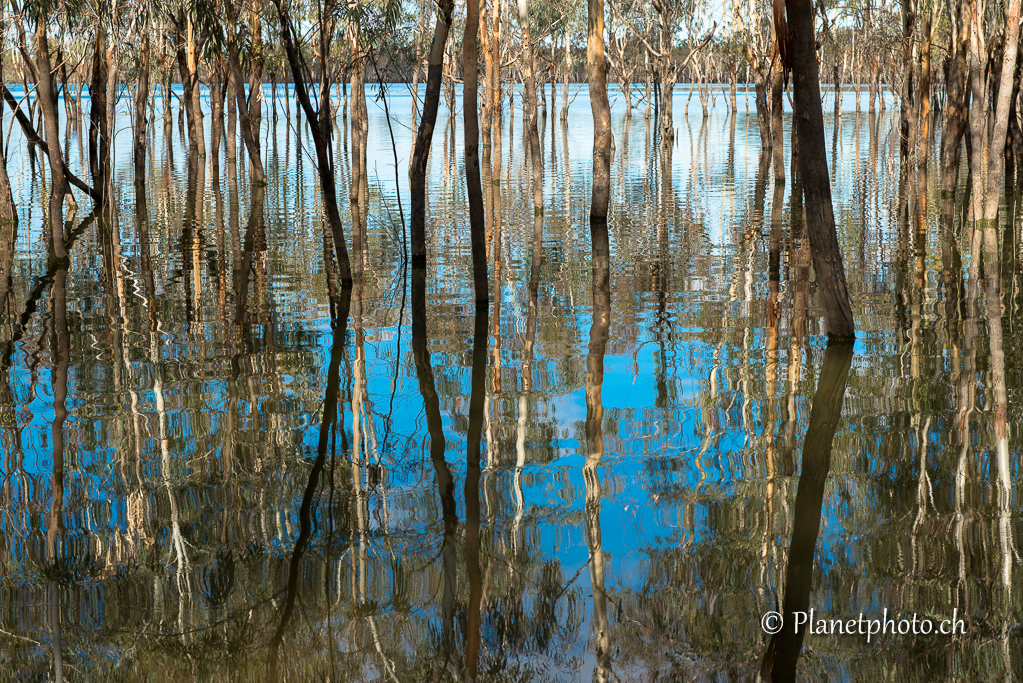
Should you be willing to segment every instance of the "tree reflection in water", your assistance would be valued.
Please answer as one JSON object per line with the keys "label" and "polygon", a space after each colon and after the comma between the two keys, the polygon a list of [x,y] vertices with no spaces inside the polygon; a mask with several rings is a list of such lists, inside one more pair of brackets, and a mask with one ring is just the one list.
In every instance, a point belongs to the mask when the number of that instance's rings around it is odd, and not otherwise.
{"label": "tree reflection in water", "polygon": [[[498,129],[483,165],[494,308],[475,311],[458,128],[446,121],[427,175],[429,271],[403,268],[387,124],[371,104],[367,164],[355,183],[360,202],[351,216],[357,289],[341,290],[304,124],[265,128],[267,184],[255,184],[245,159],[194,157],[176,126],[148,148],[147,182],[124,188],[127,147],[115,149],[110,206],[101,215],[66,220],[68,259],[51,264],[46,159],[7,156],[22,222],[0,226],[0,519],[3,529],[0,640],[11,667],[32,679],[53,678],[58,654],[65,677],[219,681],[236,679],[438,681],[747,679],[758,675],[767,644],[758,622],[763,611],[827,603],[844,615],[884,606],[936,615],[967,614],[971,631],[955,641],[893,639],[867,648],[857,639],[807,640],[797,662],[801,677],[867,680],[898,664],[906,680],[929,681],[940,671],[975,680],[1004,679],[1020,659],[1018,570],[1018,342],[1013,321],[1019,303],[1018,226],[974,227],[923,167],[899,180],[890,118],[829,117],[834,194],[858,327],[857,365],[828,462],[819,431],[837,388],[842,349],[821,351],[820,298],[813,281],[798,172],[781,185],[760,158],[755,114],[680,121],[675,144],[662,152],[654,121],[627,123],[620,96],[611,117],[617,143],[609,224],[588,231],[590,112],[578,104],[548,144],[542,221],[535,221],[521,127]],[[800,647],[792,632],[770,645],[769,673],[792,676]],[[346,185],[350,131],[344,125],[335,146],[339,184]],[[394,125],[399,155],[415,125]],[[26,149],[15,124],[9,150]]]}
{"label": "tree reflection in water", "polygon": [[794,612],[809,613],[815,552],[820,526],[825,488],[830,467],[833,442],[839,424],[853,351],[853,342],[832,340],[825,351],[803,447],[800,474],[793,515],[793,525],[784,582],[784,600],[780,611],[784,620],[782,630],[773,636],[763,659],[761,674],[766,680],[782,683],[796,680],[796,666],[807,627],[797,628]]}

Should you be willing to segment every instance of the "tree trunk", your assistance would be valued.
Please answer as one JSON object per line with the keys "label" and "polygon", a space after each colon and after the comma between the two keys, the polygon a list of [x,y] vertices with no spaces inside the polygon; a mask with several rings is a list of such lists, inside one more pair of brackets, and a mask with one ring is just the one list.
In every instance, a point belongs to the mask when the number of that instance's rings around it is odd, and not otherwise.
{"label": "tree trunk", "polygon": [[[195,39],[195,29],[189,16],[187,30],[187,46],[186,63],[188,74],[188,80],[183,89],[190,89],[190,113],[194,128],[195,137],[193,141],[197,148],[199,157],[204,158],[206,153],[200,92],[200,80],[198,58],[198,49]],[[112,91],[109,96],[115,96]]]}
{"label": "tree trunk", "polygon": [[873,115],[876,110],[876,98],[878,93],[879,69],[879,63],[880,57],[875,55],[873,59],[873,64],[870,77],[868,101],[868,112]]}
{"label": "tree trunk", "polygon": [[48,155],[51,177],[51,191],[49,203],[49,218],[53,255],[58,259],[66,259],[68,255],[65,246],[63,230],[63,217],[64,201],[69,192],[59,138],[59,128],[57,111],[53,99],[54,90],[46,24],[44,20],[38,19],[36,29],[37,49],[36,60],[38,99],[42,110],[48,147]]}
{"label": "tree trunk", "polygon": [[[117,96],[117,81],[119,66],[115,56],[113,43],[108,41],[105,58],[106,58],[107,75],[106,92],[108,96],[105,103],[105,123],[104,127],[109,137],[107,156],[107,169],[111,172],[103,179],[109,183],[112,178],[112,169],[110,165],[110,159],[113,154],[113,148],[115,136],[115,111]],[[114,3],[114,21],[116,21],[116,3]],[[104,194],[106,197],[106,189],[103,189]]]}
{"label": "tree trunk", "polygon": [[590,210],[590,220],[607,220],[610,194],[611,138],[611,123],[606,81],[606,69],[603,48],[604,20],[604,0],[588,0],[587,67],[587,74],[594,131],[593,144],[593,185]]}
{"label": "tree trunk", "polygon": [[[474,289],[478,312],[489,300],[486,247],[485,220],[479,153],[478,90],[478,54],[477,41],[479,30],[479,3],[472,1],[467,4],[466,22],[463,37],[463,84],[464,159],[469,207],[470,234],[473,268]],[[528,29],[523,37],[527,44],[527,60],[531,60]],[[477,433],[475,446],[478,450],[479,437]],[[520,0],[520,7],[524,6],[525,0]],[[534,170],[534,182],[537,175]],[[470,449],[473,444],[470,438]]]}
{"label": "tree trunk", "polygon": [[[352,61],[351,82],[352,95],[351,104],[352,157],[351,168],[351,184],[349,190],[350,203],[359,204],[368,178],[366,166],[367,162],[366,138],[368,134],[367,108],[365,94],[365,67],[360,27],[354,22],[349,26]],[[364,213],[367,207],[362,207]]]}
{"label": "tree trunk", "polygon": [[811,0],[787,0],[788,23],[792,42],[796,129],[799,140],[799,159],[805,198],[805,214],[822,306],[824,310],[829,335],[841,337],[854,337],[855,330],[833,210],[825,141],[823,115],[820,103],[820,83],[817,65],[813,13]]}
{"label": "tree trunk", "polygon": [[428,68],[425,97],[414,146],[410,171],[411,218],[410,228],[411,246],[411,256],[413,267],[426,263],[425,214],[426,212],[426,179],[430,149],[438,112],[443,71],[443,59],[448,35],[453,19],[453,0],[442,0],[439,5],[434,33],[428,58]]}
{"label": "tree trunk", "polygon": [[211,141],[210,150],[212,169],[219,169],[220,159],[220,150],[222,142],[224,126],[224,89],[223,75],[226,71],[222,58],[213,63],[217,66],[210,75],[211,125]]}
{"label": "tree trunk", "polygon": [[916,110],[914,105],[916,97],[914,78],[913,40],[917,14],[917,0],[903,0],[902,5],[903,70],[903,83],[900,107],[900,158],[903,164],[903,168],[908,168],[909,154],[915,148],[917,128],[916,123]]}
{"label": "tree trunk", "polygon": [[518,0],[518,18],[523,34],[524,53],[523,64],[523,104],[525,111],[526,132],[529,140],[532,176],[532,191],[534,215],[542,215],[543,205],[542,159],[539,139],[538,122],[537,88],[535,78],[535,69],[536,63],[528,16],[527,0]]}
{"label": "tree trunk", "polygon": [[[1014,72],[1017,62],[1018,43],[1020,30],[1020,16],[1021,0],[1009,0],[1005,22],[1005,34],[1002,61],[994,112],[995,116],[990,141],[987,147],[990,151],[988,157],[987,194],[985,200],[983,215],[985,221],[984,232],[984,245],[985,273],[997,273],[998,260],[996,223],[1004,169],[1004,153],[1008,128],[1008,119],[1013,91]],[[977,19],[979,31],[979,23],[983,21],[982,17]],[[996,310],[992,315],[998,315]]]}
{"label": "tree trunk", "polygon": [[226,133],[226,155],[228,164],[237,164],[237,122],[238,114],[237,103],[238,99],[236,95],[240,79],[236,77],[233,67],[233,61],[230,56],[231,49],[229,45],[229,57],[226,67],[227,79],[225,108],[227,116]]}
{"label": "tree trunk", "polygon": [[927,166],[930,139],[931,99],[931,38],[934,9],[926,9],[921,17],[920,34],[920,61],[917,100],[918,111],[916,117],[918,124],[917,151],[917,162],[919,166]]}
{"label": "tree trunk", "polygon": [[[179,124],[182,116],[184,116],[187,124],[189,145],[198,150],[198,142],[197,138],[202,139],[193,116],[196,110],[192,102],[193,90],[191,86],[192,74],[189,68],[188,49],[188,42],[185,36],[181,33],[186,21],[183,8],[178,14],[175,29],[176,55],[182,87],[182,95],[179,113]],[[190,30],[190,22],[185,29]]]}
{"label": "tree trunk", "polygon": [[[327,220],[332,232],[342,282],[346,289],[354,281],[336,196],[335,169],[332,159],[330,145],[332,127],[329,94],[328,70],[324,66],[329,63],[329,42],[325,35],[326,28],[320,26],[320,80],[318,92],[320,99],[318,108],[314,109],[307,86],[302,79],[302,73],[307,70],[303,59],[296,44],[291,19],[279,0],[274,0],[281,26],[281,33],[287,59],[292,72],[295,96],[308,118],[316,152],[318,173]],[[361,228],[353,226],[353,232]]]}
{"label": "tree trunk", "polygon": [[[2,144],[0,146],[0,226],[11,224],[17,225],[19,219],[8,174],[6,158]],[[0,263],[0,270],[7,268],[4,272],[0,273],[0,285],[6,285],[5,278],[10,275],[10,263],[5,263],[7,259],[3,259]],[[14,254],[13,249],[14,230],[9,228],[3,228],[5,235],[10,234],[11,244],[10,254]],[[3,103],[0,101],[0,130],[3,130]],[[4,83],[3,64],[0,59],[0,83]],[[0,36],[6,29],[4,21],[0,17]],[[4,297],[0,297],[0,309],[4,303]]]}
{"label": "tree trunk", "polygon": [[483,52],[484,67],[483,82],[482,113],[483,122],[481,129],[484,161],[489,161],[492,142],[492,120],[493,114],[492,101],[489,95],[489,77],[494,68],[494,55],[490,45],[491,35],[488,26],[485,0],[480,0],[480,22],[481,28],[479,32],[480,47]]}
{"label": "tree trunk", "polygon": [[102,190],[105,184],[103,180],[109,161],[109,132],[106,128],[106,101],[107,67],[105,58],[107,38],[106,31],[101,22],[98,22],[95,35],[90,84],[90,109],[89,152],[90,170],[94,186]]}
{"label": "tree trunk", "polygon": [[564,37],[564,67],[562,97],[560,120],[567,121],[568,116],[569,100],[568,96],[570,80],[570,73],[572,69],[572,56],[571,47],[569,43],[569,37],[566,29]]}
{"label": "tree trunk", "polygon": [[147,108],[149,104],[149,97],[151,88],[149,79],[150,65],[150,31],[143,29],[142,34],[142,42],[140,50],[139,69],[135,107],[135,137],[133,143],[134,176],[136,184],[144,184],[145,178],[145,165],[147,146],[148,120]]}
{"label": "tree trunk", "polygon": [[[259,129],[253,122],[249,104],[254,98],[252,94],[246,99],[241,74],[237,45],[233,40],[228,46],[229,72],[228,76],[229,86],[233,94],[238,115],[242,138],[247,150],[250,163],[251,182],[263,185],[265,182],[265,171],[261,160],[258,133]],[[234,132],[229,130],[230,140],[228,150],[229,157],[235,158],[232,148],[236,143]],[[233,114],[229,121],[229,128],[233,126]],[[258,98],[255,99],[256,108],[259,108]]]}
{"label": "tree trunk", "polygon": [[423,39],[428,23],[429,9],[431,4],[430,0],[422,0],[421,5],[420,16],[416,26],[416,34],[415,51],[413,57],[412,82],[411,87],[412,98],[413,102],[412,107],[412,119],[414,124],[418,124],[419,109],[418,86],[423,56],[422,55]]}
{"label": "tree trunk", "polygon": [[769,77],[770,64],[767,60],[757,57],[751,49],[747,47],[746,54],[747,61],[753,72],[755,93],[755,106],[760,135],[762,149],[770,149],[772,145],[771,123],[768,96]]}
{"label": "tree trunk", "polygon": [[786,182],[783,138],[784,134],[783,125],[783,96],[784,78],[782,61],[780,52],[776,48],[771,77],[771,129],[773,165],[776,184]]}
{"label": "tree trunk", "polygon": [[[492,53],[490,65],[487,69],[487,91],[486,96],[490,104],[491,114],[488,122],[492,129],[492,139],[498,136],[502,116],[500,79],[501,73],[500,47],[501,11],[501,0],[493,0],[491,23],[491,34],[489,46]],[[500,146],[500,141],[491,141],[496,148]]]}

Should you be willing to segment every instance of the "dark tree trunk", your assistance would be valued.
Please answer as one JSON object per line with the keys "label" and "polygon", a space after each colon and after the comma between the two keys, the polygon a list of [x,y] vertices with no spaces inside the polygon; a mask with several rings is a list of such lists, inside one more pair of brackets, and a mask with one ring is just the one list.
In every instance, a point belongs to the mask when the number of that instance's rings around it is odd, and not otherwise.
{"label": "dark tree trunk", "polygon": [[428,60],[428,68],[425,97],[413,153],[410,171],[411,219],[410,229],[412,265],[426,264],[425,216],[426,212],[426,178],[430,148],[438,112],[443,71],[443,58],[448,35],[452,22],[453,0],[443,0],[439,5],[435,29]]}
{"label": "dark tree trunk", "polygon": [[89,161],[93,184],[102,191],[105,184],[103,178],[109,162],[109,133],[106,129],[106,100],[107,68],[105,56],[107,37],[106,31],[101,22],[97,24],[92,62],[90,89]]}
{"label": "dark tree trunk", "polygon": [[831,195],[830,178],[827,159],[816,52],[813,13],[811,0],[787,0],[788,23],[792,41],[796,131],[799,138],[799,159],[805,198],[805,214],[822,306],[824,310],[829,335],[852,338],[855,334],[855,325],[850,305],[841,251],[837,235]]}
{"label": "dark tree trunk", "polygon": [[[321,69],[321,80],[319,86],[319,106],[314,108],[306,84],[302,79],[302,74],[306,69],[303,58],[296,47],[291,18],[278,0],[275,3],[280,21],[284,48],[293,77],[295,95],[309,121],[317,157],[317,166],[328,224],[332,232],[342,284],[348,287],[353,281],[350,261],[337,202],[334,165],[332,159],[330,144],[332,125],[329,101],[329,86],[326,69]],[[330,60],[328,45],[322,39],[325,28],[321,26],[320,60],[322,65]]]}
{"label": "dark tree trunk", "polygon": [[[942,129],[940,159],[941,189],[943,197],[949,194],[953,199],[957,184],[961,159],[960,148],[968,124],[967,120],[969,92],[967,85],[969,36],[962,15],[962,6],[956,9],[955,25],[958,29],[950,45],[951,51],[944,64],[946,97],[944,109],[944,120]],[[954,208],[954,202],[948,206],[950,210]]]}
{"label": "dark tree trunk", "polygon": [[[465,171],[469,204],[470,233],[475,297],[478,307],[489,301],[486,249],[485,220],[479,153],[478,92],[478,59],[477,36],[479,29],[479,4],[469,1],[463,40],[463,102]],[[524,39],[528,47],[529,37],[527,28]],[[534,205],[537,191],[534,187]],[[536,180],[536,171],[534,170],[534,185]],[[536,154],[534,150],[534,164]]]}
{"label": "dark tree trunk", "polygon": [[797,628],[796,612],[805,613],[809,610],[815,550],[820,528],[824,496],[834,438],[841,416],[841,410],[853,354],[853,344],[840,341],[830,341],[825,352],[803,448],[801,469],[793,514],[793,527],[785,576],[781,629],[772,637],[762,662],[761,674],[764,679],[780,683],[796,681],[796,667],[806,630]]}
{"label": "dark tree trunk", "polygon": [[63,226],[63,205],[69,190],[65,172],[64,162],[59,141],[59,130],[57,109],[53,99],[54,90],[46,24],[40,19],[36,30],[37,46],[36,65],[39,100],[43,115],[45,128],[45,135],[48,141],[48,154],[51,176],[51,191],[49,203],[49,216],[53,254],[57,259],[67,259],[67,253],[64,241]]}

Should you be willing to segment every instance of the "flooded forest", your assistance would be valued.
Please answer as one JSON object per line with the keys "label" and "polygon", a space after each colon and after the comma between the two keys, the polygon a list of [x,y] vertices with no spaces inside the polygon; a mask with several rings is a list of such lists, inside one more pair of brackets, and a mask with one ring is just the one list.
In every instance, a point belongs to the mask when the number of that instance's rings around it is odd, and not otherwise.
{"label": "flooded forest", "polygon": [[1023,148],[1021,0],[727,0],[169,0],[0,0],[0,681],[931,681],[1018,681],[1023,670],[1023,513],[1020,505],[1023,276]]}

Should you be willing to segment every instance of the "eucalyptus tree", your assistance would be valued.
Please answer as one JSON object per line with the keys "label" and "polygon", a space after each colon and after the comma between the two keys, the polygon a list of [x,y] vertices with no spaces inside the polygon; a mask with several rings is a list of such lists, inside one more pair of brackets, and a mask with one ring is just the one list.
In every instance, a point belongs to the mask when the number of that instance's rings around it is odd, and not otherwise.
{"label": "eucalyptus tree", "polygon": [[526,126],[529,143],[530,164],[532,173],[532,192],[534,215],[541,215],[543,210],[543,196],[542,163],[538,125],[538,107],[535,74],[536,68],[535,47],[531,36],[528,0],[518,0],[518,21],[522,34],[523,55],[522,60],[524,102],[525,108]]}
{"label": "eucalyptus tree", "polygon": [[[0,146],[0,225],[18,222],[18,215],[8,174],[5,150]],[[0,2],[0,54],[5,53],[6,41],[6,23],[4,15],[6,8],[6,2]],[[4,82],[3,60],[0,58],[0,83]],[[0,130],[3,126],[3,103],[0,101]],[[0,269],[8,268],[7,273],[9,273],[9,264],[4,264],[5,258],[0,264]],[[0,273],[0,281],[5,277],[5,273]],[[12,249],[10,253],[13,255],[13,237],[11,237]]]}
{"label": "eucalyptus tree", "polygon": [[[479,154],[478,87],[478,51],[477,42],[479,30],[479,4],[472,1],[467,4],[467,12],[463,37],[463,109],[464,131],[464,161],[469,208],[471,252],[472,256],[475,299],[478,313],[480,308],[489,302],[485,225],[485,216]],[[520,18],[525,5],[526,0],[520,0]],[[528,23],[525,36],[528,43]],[[534,169],[534,183],[537,174]],[[527,58],[532,57],[531,53],[527,53]],[[477,449],[479,436],[477,433]]]}
{"label": "eucalyptus tree", "polygon": [[135,26],[134,32],[138,37],[137,81],[134,99],[134,129],[133,146],[134,180],[137,185],[144,184],[147,145],[148,119],[147,109],[152,97],[150,78],[152,52],[150,38],[153,26],[153,3],[144,1],[136,7],[132,20]]}
{"label": "eucalyptus tree", "polygon": [[[260,140],[262,98],[262,83],[264,60],[261,22],[259,8],[244,8],[239,0],[223,0],[224,24],[226,30],[228,90],[228,163],[234,161],[235,134],[234,129],[236,111],[241,134],[249,159],[252,183],[265,184],[265,172],[261,157]],[[248,77],[249,89],[246,95],[242,70],[242,58],[247,62],[249,69]]]}
{"label": "eucalyptus tree", "polygon": [[[954,198],[959,172],[962,142],[967,128],[967,106],[969,95],[967,84],[968,52],[970,37],[967,27],[970,3],[956,3],[949,13],[949,50],[944,65],[944,86],[946,95],[944,108],[940,154],[940,171],[942,196]],[[951,225],[951,213],[943,221],[942,225]],[[951,201],[948,205],[949,211],[954,207]]]}
{"label": "eucalyptus tree", "polygon": [[588,0],[587,57],[587,76],[594,130],[593,145],[593,184],[590,211],[590,220],[607,220],[610,197],[611,133],[610,108],[607,93],[606,70],[603,47],[604,25],[604,0]]}
{"label": "eucalyptus tree", "polygon": [[437,8],[437,18],[428,59],[427,82],[422,115],[419,121],[410,167],[411,222],[410,226],[412,265],[426,264],[425,224],[426,208],[426,178],[430,148],[438,112],[443,69],[444,53],[453,18],[453,0],[439,0]]}
{"label": "eucalyptus tree", "polygon": [[[642,43],[655,63],[660,89],[659,107],[661,144],[664,148],[674,144],[673,91],[679,75],[698,52],[710,43],[717,28],[717,21],[713,22],[712,27],[697,39],[701,27],[699,15],[703,0],[652,0],[656,18],[650,25],[637,29],[634,22],[626,22]],[[675,60],[675,36],[684,31],[687,36],[688,54],[680,61]],[[612,3],[612,7],[621,21],[625,20],[619,7]],[[656,48],[647,39],[646,35],[655,36]]]}
{"label": "eucalyptus tree", "polygon": [[200,91],[201,84],[199,70],[200,46],[209,36],[207,32],[200,29],[196,22],[204,19],[204,13],[193,12],[191,6],[182,3],[175,8],[164,10],[174,30],[174,49],[182,86],[182,101],[187,123],[190,149],[194,150],[201,157],[205,157],[206,149],[203,130]]}
{"label": "eucalyptus tree", "polygon": [[842,256],[837,236],[826,150],[814,27],[814,15],[811,0],[787,0],[787,36],[792,42],[791,63],[795,95],[795,127],[799,140],[799,159],[805,199],[806,221],[821,300],[829,336],[854,337],[855,325],[850,304]]}
{"label": "eucalyptus tree", "polygon": [[[972,99],[970,115],[970,130],[972,141],[970,160],[973,181],[972,194],[972,211],[976,220],[983,220],[984,266],[984,277],[997,280],[998,264],[997,223],[1005,163],[1005,149],[1009,126],[1009,115],[1017,92],[1014,83],[1020,65],[1017,58],[1020,30],[1021,0],[1008,0],[1005,10],[1001,50],[1001,60],[996,77],[988,78],[990,66],[987,57],[989,50],[988,36],[992,35],[997,25],[980,0],[975,0],[970,6],[970,80]],[[971,279],[976,279],[978,265],[971,259]],[[990,118],[992,109],[995,117]]]}
{"label": "eucalyptus tree", "polygon": [[53,256],[60,260],[68,258],[65,244],[63,212],[65,200],[74,201],[68,183],[64,158],[60,144],[57,105],[57,96],[53,80],[53,63],[50,56],[49,39],[49,25],[53,10],[40,4],[33,3],[24,9],[35,26],[36,51],[35,75],[39,102],[43,116],[50,172],[49,229]]}
{"label": "eucalyptus tree", "polygon": [[[298,9],[291,0],[272,0],[279,22],[284,50],[294,83],[295,96],[308,120],[317,158],[317,167],[328,225],[331,230],[341,278],[344,284],[352,283],[352,271],[337,201],[335,176],[336,167],[330,143],[333,129],[333,113],[330,96],[334,65],[332,48],[343,27],[347,27],[353,51],[350,55],[353,71],[361,70],[365,56],[354,51],[362,46],[362,35],[358,27],[361,15],[367,9],[355,3],[343,5],[333,0],[321,0],[310,7],[311,32],[302,31],[295,13]],[[365,158],[365,139],[360,143],[353,139],[351,193],[353,205],[358,203],[359,187],[365,172],[364,161],[357,162],[358,157]],[[392,1],[383,6],[382,14],[374,18],[381,24],[381,31],[393,30],[401,15],[401,7]],[[357,121],[359,96],[365,94],[354,91],[361,78],[353,75],[353,137],[362,124]],[[316,56],[313,65],[305,56],[310,51]],[[305,36],[311,36],[309,44]]]}
{"label": "eucalyptus tree", "polygon": [[772,145],[772,135],[768,94],[773,52],[769,36],[771,32],[771,9],[764,8],[762,0],[751,0],[746,4],[738,2],[733,3],[733,20],[736,26],[736,33],[744,40],[744,54],[747,64],[753,75],[755,94],[755,107],[760,134],[761,148],[770,149]]}
{"label": "eucalyptus tree", "polygon": [[937,26],[936,20],[943,5],[937,0],[902,0],[901,6],[902,14],[902,72],[903,82],[900,100],[900,149],[904,166],[908,166],[911,154],[916,154],[918,164],[925,165],[928,151],[932,76],[931,61],[932,46]]}

